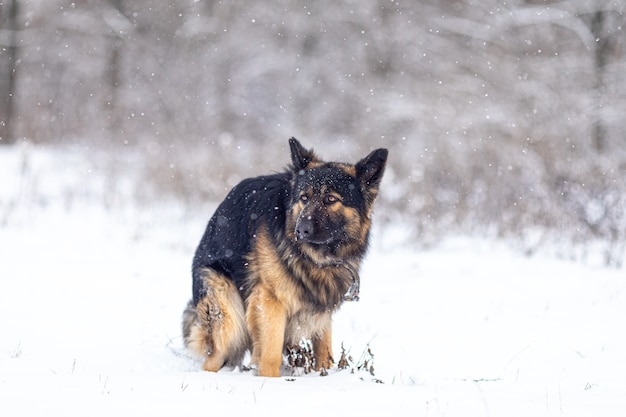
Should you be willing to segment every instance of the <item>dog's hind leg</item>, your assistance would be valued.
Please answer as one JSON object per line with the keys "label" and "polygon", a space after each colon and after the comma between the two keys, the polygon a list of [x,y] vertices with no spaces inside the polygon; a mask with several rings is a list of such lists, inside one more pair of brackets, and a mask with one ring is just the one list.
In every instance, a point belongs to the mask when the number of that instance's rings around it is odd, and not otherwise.
{"label": "dog's hind leg", "polygon": [[197,355],[205,359],[203,370],[215,372],[226,364],[236,366],[240,364],[249,345],[249,338],[247,333],[244,307],[243,302],[235,285],[230,279],[212,270],[205,270],[204,275],[206,294],[194,308],[191,302],[185,311],[183,322],[183,332],[186,345]]}

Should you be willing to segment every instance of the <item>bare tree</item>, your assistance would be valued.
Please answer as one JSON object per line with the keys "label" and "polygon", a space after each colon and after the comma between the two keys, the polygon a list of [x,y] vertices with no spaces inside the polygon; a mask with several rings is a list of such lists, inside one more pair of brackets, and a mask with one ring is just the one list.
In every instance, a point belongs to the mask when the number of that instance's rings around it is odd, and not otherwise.
{"label": "bare tree", "polygon": [[[616,50],[616,33],[612,33],[609,20],[609,16],[613,13],[609,10],[598,9],[592,13],[588,17],[590,29],[595,40],[595,44],[593,49],[596,77],[595,81],[597,118],[594,123],[592,134],[592,141],[594,146],[598,152],[604,151],[606,147],[607,135],[607,130],[604,125],[602,114],[602,98],[606,93],[606,70],[607,64]],[[620,18],[623,24],[622,13],[619,13]]]}
{"label": "bare tree", "polygon": [[[26,39],[18,51],[7,47],[16,46],[9,7],[19,0],[3,0],[0,94],[20,102],[13,117],[2,107],[1,119],[16,122],[10,130],[34,141],[91,141],[146,145],[163,183],[174,176],[162,166],[182,167],[177,177],[189,180],[171,184],[174,190],[218,189],[231,178],[226,170],[242,171],[272,158],[267,142],[292,135],[332,144],[340,152],[383,146],[395,149],[387,178],[394,178],[393,191],[380,196],[389,217],[408,216],[424,233],[453,226],[481,228],[487,225],[500,233],[524,234],[530,224],[581,238],[608,236],[610,230],[626,230],[620,217],[626,188],[620,176],[626,163],[624,143],[626,103],[626,38],[623,31],[626,0],[526,0],[500,1],[436,0],[400,1],[390,0],[334,1],[276,0],[271,7],[263,2],[230,1],[160,0],[36,0],[22,1],[20,38]],[[10,94],[7,73],[15,76],[16,53],[20,52],[19,95]],[[601,217],[588,215],[594,206],[606,208]],[[216,175],[201,175],[213,165]],[[192,185],[192,178],[212,178]]]}
{"label": "bare tree", "polygon": [[17,38],[18,0],[9,0],[4,2],[0,2],[0,144],[7,144],[12,143],[16,140],[13,130],[13,121],[16,97],[16,78],[18,49]]}

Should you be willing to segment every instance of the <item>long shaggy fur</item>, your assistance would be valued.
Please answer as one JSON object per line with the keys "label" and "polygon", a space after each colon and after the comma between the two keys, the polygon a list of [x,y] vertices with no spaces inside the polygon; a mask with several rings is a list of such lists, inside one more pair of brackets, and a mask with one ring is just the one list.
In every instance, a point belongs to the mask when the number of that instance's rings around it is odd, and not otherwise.
{"label": "long shaggy fur", "polygon": [[379,148],[354,165],[320,160],[312,150],[306,149],[293,137],[290,142],[292,165],[282,173],[246,179],[233,188],[211,218],[194,256],[192,268],[192,283],[193,297],[183,314],[183,337],[190,350],[204,359],[203,370],[216,371],[226,364],[239,365],[246,350],[252,350],[252,361],[261,376],[279,376],[284,346],[298,343],[303,338],[312,341],[316,366],[327,368],[333,365],[331,317],[345,299],[358,299],[358,271],[368,246],[373,204],[378,192],[387,159],[387,150]]}

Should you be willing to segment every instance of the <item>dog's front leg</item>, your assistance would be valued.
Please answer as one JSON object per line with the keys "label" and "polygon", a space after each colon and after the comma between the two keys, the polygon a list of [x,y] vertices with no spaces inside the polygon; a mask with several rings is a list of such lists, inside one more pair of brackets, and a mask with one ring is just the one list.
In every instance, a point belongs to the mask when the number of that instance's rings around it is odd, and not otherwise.
{"label": "dog's front leg", "polygon": [[279,377],[282,358],[286,320],[286,311],[284,307],[271,292],[262,286],[258,286],[252,292],[248,299],[247,320],[249,331],[252,341],[253,350],[252,355],[252,362],[258,366],[258,376]]}
{"label": "dog's front leg", "polygon": [[322,330],[321,334],[313,338],[313,348],[316,362],[315,369],[319,370],[322,368],[329,369],[333,366],[334,362],[332,351],[332,327],[330,319],[329,317],[326,323]]}

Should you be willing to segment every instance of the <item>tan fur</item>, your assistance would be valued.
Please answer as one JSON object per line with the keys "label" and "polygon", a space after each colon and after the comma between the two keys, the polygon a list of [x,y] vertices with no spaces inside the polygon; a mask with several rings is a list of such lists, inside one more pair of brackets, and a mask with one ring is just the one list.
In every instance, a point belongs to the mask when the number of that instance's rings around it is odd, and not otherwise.
{"label": "tan fur", "polygon": [[[265,230],[260,230],[248,264],[254,286],[247,300],[247,321],[252,343],[252,362],[258,366],[259,375],[268,376],[279,376],[284,344],[296,344],[304,338],[311,338],[318,368],[322,367],[329,368],[332,364],[331,311],[319,313],[308,308],[302,297],[303,290],[295,284]],[[318,271],[311,279],[316,280],[333,279],[326,273]],[[299,272],[298,265],[292,265],[292,269]]]}
{"label": "tan fur", "polygon": [[202,369],[217,372],[225,363],[238,364],[249,345],[246,327],[244,305],[240,295],[232,280],[212,270],[207,270],[204,277],[206,286],[212,290],[200,301],[194,310],[190,305],[185,312],[184,319],[184,326],[185,340],[188,347],[197,357],[206,358]]}
{"label": "tan fur", "polygon": [[337,166],[349,175],[353,177],[356,177],[356,170],[354,166],[353,165],[343,164],[337,164]]}
{"label": "tan fur", "polygon": [[284,343],[284,334],[287,317],[285,306],[279,302],[267,287],[262,284],[255,288],[248,299],[247,320],[252,341],[252,363],[257,365],[259,376],[280,377],[280,366],[282,362],[282,354]]}
{"label": "tan fur", "polygon": [[328,325],[323,328],[321,334],[315,336],[312,341],[316,363],[316,371],[322,368],[329,369],[333,366],[334,362],[332,350],[332,333],[330,320],[332,319],[329,314],[328,321]]}

